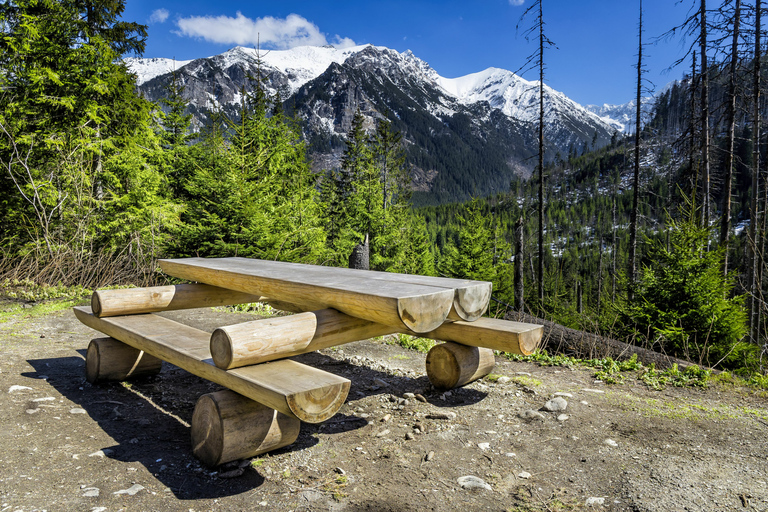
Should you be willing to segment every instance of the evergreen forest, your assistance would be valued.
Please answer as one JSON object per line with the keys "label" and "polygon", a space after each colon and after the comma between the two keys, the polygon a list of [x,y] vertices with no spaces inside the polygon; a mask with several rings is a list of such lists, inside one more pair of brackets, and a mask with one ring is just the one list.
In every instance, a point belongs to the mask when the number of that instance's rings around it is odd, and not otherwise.
{"label": "evergreen forest", "polygon": [[[637,116],[637,127],[631,135],[615,134],[609,145],[540,161],[532,178],[513,178],[505,192],[458,203],[418,206],[412,193],[407,147],[392,122],[383,115],[371,125],[358,110],[344,144],[341,166],[313,173],[299,119],[276,96],[270,96],[258,73],[251,77],[252,89],[243,91],[237,117],[214,111],[209,124],[194,131],[179,81],[172,81],[159,105],[138,95],[134,78],[120,59],[143,53],[147,27],[122,19],[124,0],[10,0],[0,4],[0,286],[8,287],[21,283],[85,287],[155,284],[164,280],[156,271],[158,258],[236,256],[347,267],[353,254],[364,246],[373,270],[493,281],[490,315],[499,317],[518,311],[670,354],[701,365],[745,372],[765,372],[768,347],[765,260],[768,189],[763,119],[768,115],[762,96],[766,81],[761,22],[763,2],[724,1],[716,6],[691,0],[691,16],[668,33],[690,47],[684,63],[691,70]],[[640,17],[637,63],[639,100],[645,47]],[[544,70],[544,39],[534,59]],[[546,154],[546,141],[539,135],[539,155]],[[541,10],[534,30],[544,30]]]}

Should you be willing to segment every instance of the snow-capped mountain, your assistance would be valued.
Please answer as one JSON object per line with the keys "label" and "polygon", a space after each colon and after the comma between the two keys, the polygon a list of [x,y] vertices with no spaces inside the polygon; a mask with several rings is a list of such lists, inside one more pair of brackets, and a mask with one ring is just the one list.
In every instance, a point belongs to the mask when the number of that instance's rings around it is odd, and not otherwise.
{"label": "snow-capped mountain", "polygon": [[[318,167],[327,168],[337,165],[354,112],[359,108],[371,122],[386,116],[404,136],[414,173],[414,187],[434,197],[426,200],[452,200],[506,190],[513,173],[530,174],[534,164],[537,145],[538,83],[527,81],[507,70],[492,68],[458,78],[444,78],[410,51],[401,53],[384,47],[365,45],[342,49],[331,47],[300,47],[289,50],[261,52],[241,46],[211,57],[182,62],[165,59],[129,59],[125,62],[136,75],[140,90],[152,101],[163,97],[173,73],[185,88],[184,94],[198,123],[205,123],[210,109],[214,106],[233,116],[237,115],[243,89],[250,90],[253,76],[261,76],[270,92],[279,93],[286,107],[300,116],[313,161]],[[545,139],[548,159],[595,142],[599,146],[607,143],[618,126],[607,119],[591,112],[559,92],[545,86]]]}

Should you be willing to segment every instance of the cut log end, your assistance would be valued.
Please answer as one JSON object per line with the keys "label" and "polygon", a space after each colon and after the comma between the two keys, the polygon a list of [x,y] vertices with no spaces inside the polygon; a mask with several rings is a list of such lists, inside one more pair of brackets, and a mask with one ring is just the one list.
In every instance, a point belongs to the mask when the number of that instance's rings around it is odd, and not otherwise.
{"label": "cut log end", "polygon": [[218,328],[211,334],[210,345],[210,352],[215,365],[220,368],[226,370],[234,368],[232,344],[232,340],[225,330]]}
{"label": "cut log end", "polygon": [[335,415],[344,403],[349,392],[350,382],[347,381],[342,383],[330,385],[307,392],[294,394],[287,397],[287,402],[289,407],[296,417],[305,422],[314,424],[323,422]]}
{"label": "cut log end", "polygon": [[193,413],[191,428],[192,449],[195,456],[209,466],[213,467],[235,460],[248,458],[289,445],[297,439],[300,428],[300,420],[285,415],[268,407],[229,390],[204,395],[198,400]]}
{"label": "cut log end", "polygon": [[452,308],[448,318],[452,320],[461,320],[471,322],[478,320],[487,310],[491,295],[492,287],[491,283],[482,282],[475,285],[457,289],[456,291]]}
{"label": "cut log end", "polygon": [[428,377],[432,385],[439,389],[450,389],[468,384],[490,373],[495,365],[495,357],[492,349],[466,346],[451,342],[448,342],[434,346],[427,355],[426,362],[426,369]]}
{"label": "cut log end", "polygon": [[90,343],[86,355],[86,380],[92,384],[104,381],[120,381],[143,376],[154,375],[160,372],[162,364],[161,360],[110,337],[92,339]]}
{"label": "cut log end", "polygon": [[539,347],[543,334],[543,326],[537,326],[538,328],[527,331],[523,333],[519,336],[519,351],[521,355],[530,355]]}
{"label": "cut log end", "polygon": [[455,294],[453,289],[447,289],[433,293],[410,298],[403,298],[399,299],[397,305],[399,317],[406,328],[417,333],[426,333],[431,331],[442,325],[451,311]]}

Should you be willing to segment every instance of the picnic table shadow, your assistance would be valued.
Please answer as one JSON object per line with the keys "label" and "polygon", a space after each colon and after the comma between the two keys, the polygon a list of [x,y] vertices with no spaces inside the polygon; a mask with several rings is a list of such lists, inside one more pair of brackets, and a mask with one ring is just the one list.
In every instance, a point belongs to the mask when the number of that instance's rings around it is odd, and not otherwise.
{"label": "picnic table shadow", "polygon": [[[27,360],[35,371],[21,374],[30,378],[43,378],[64,397],[81,407],[114,441],[114,445],[99,447],[106,457],[128,463],[140,463],[180,500],[220,498],[250,491],[261,486],[265,480],[259,469],[249,466],[241,477],[224,479],[216,477],[217,470],[204,465],[192,455],[189,425],[196,400],[204,394],[223,389],[218,385],[164,362],[161,374],[125,382],[111,382],[92,385],[85,381],[85,350],[78,350],[82,357],[77,356]],[[400,396],[407,392],[421,393],[435,406],[460,406],[475,403],[485,397],[484,393],[464,388],[461,400],[448,403],[439,399],[438,392],[427,393],[423,390],[429,386],[426,375],[416,379],[398,376],[337,360],[319,353],[311,353],[296,357],[299,361],[351,379],[348,401],[380,394]],[[318,434],[340,434],[368,426],[368,419],[340,412],[322,424],[302,424],[299,436],[293,444],[261,457],[306,449],[319,443]]]}

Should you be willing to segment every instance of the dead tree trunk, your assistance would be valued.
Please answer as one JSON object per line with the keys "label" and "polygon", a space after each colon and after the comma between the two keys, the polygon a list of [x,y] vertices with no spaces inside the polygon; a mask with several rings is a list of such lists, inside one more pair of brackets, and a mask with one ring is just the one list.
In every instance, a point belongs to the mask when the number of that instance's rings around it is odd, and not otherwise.
{"label": "dead tree trunk", "polygon": [[734,14],[728,91],[727,118],[728,127],[727,148],[724,181],[720,239],[720,244],[724,249],[722,268],[723,274],[727,276],[729,257],[728,253],[731,222],[731,193],[733,177],[736,107],[736,75],[738,60],[738,49],[741,7],[741,0],[735,0],[735,10]]}

